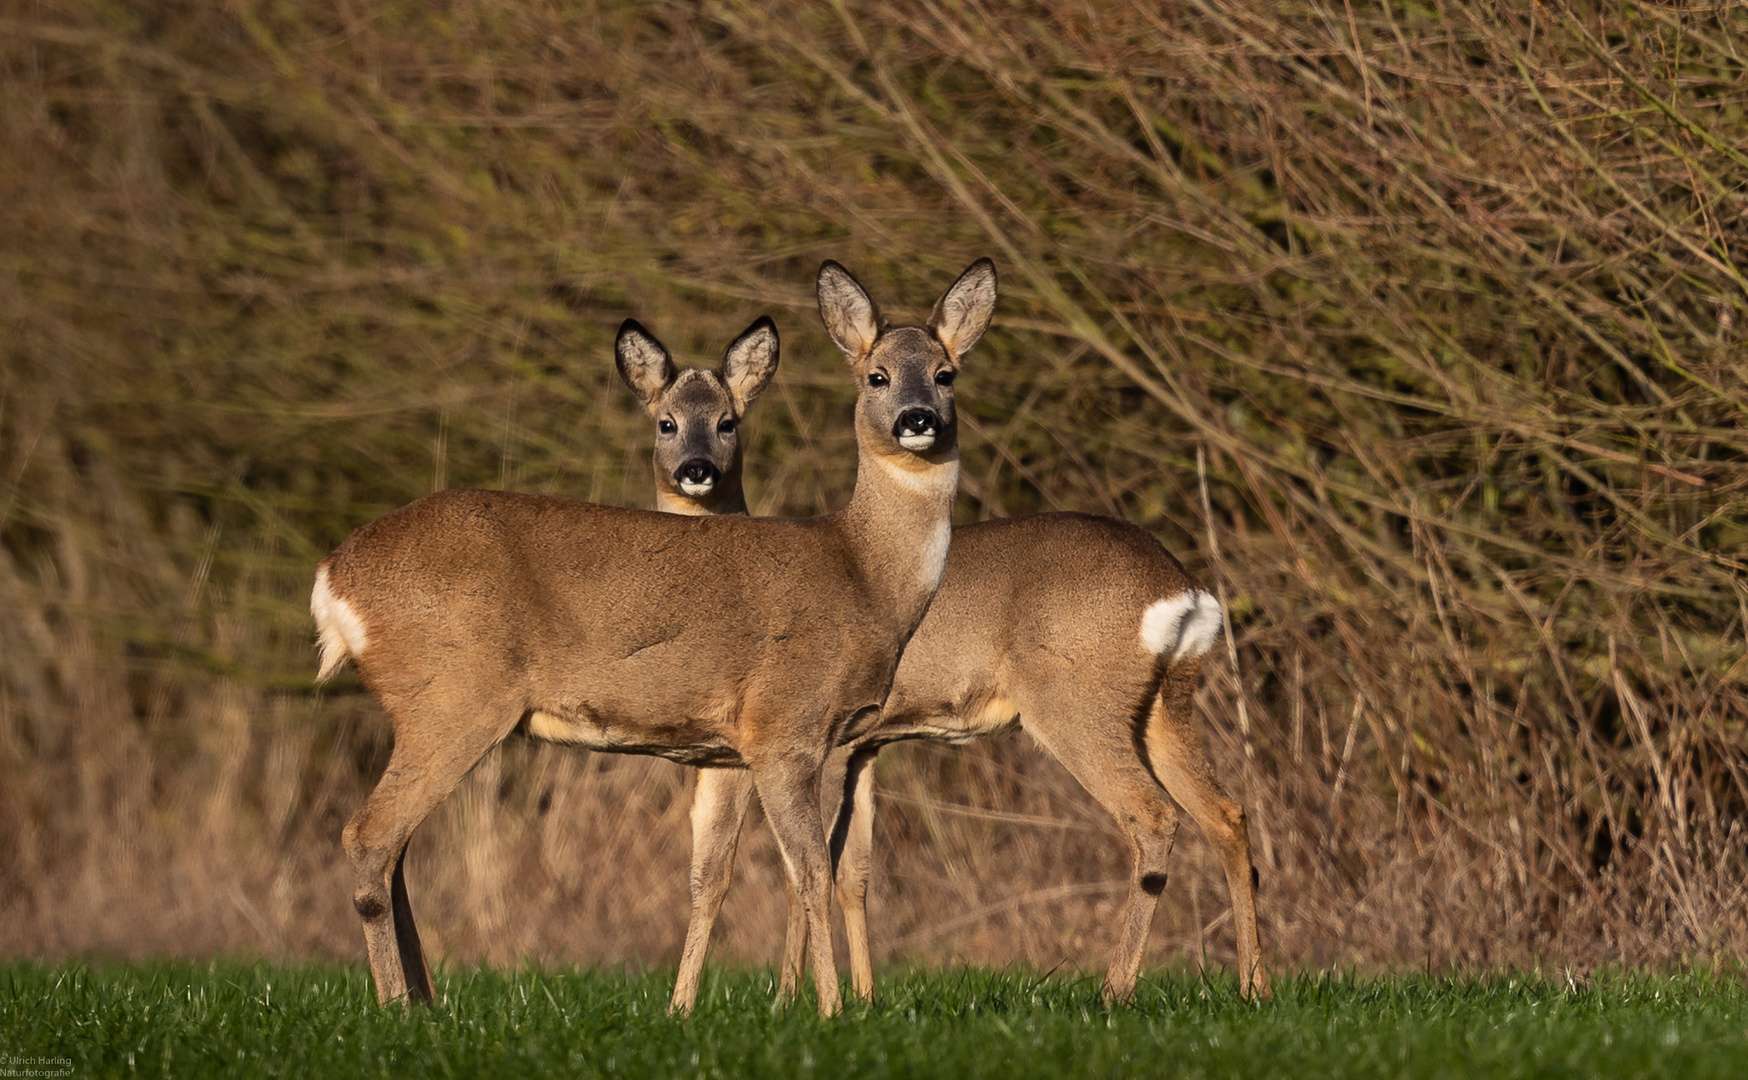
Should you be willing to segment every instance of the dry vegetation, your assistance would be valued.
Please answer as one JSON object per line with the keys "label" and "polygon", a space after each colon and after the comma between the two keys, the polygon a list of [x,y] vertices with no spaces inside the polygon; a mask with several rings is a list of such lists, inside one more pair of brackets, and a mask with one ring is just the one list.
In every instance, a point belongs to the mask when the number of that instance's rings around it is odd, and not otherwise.
{"label": "dry vegetation", "polygon": [[[609,364],[611,331],[630,314],[697,359],[765,310],[780,321],[786,364],[755,418],[749,484],[756,513],[806,515],[842,504],[852,479],[845,378],[811,311],[812,269],[827,255],[851,265],[878,295],[925,303],[971,256],[994,254],[1005,276],[997,323],[960,383],[970,410],[962,520],[1072,507],[1142,522],[1230,601],[1236,637],[1201,695],[1214,751],[1253,813],[1266,949],[1286,963],[1652,962],[1743,951],[1748,794],[1746,528],[1748,9],[1732,4],[1114,2],[1025,7],[926,0],[815,5],[486,2],[13,2],[0,14],[0,953],[357,955],[360,941],[336,835],[386,758],[387,729],[354,680],[316,695],[306,597],[313,563],[354,526],[438,486],[498,486],[644,505],[649,435]],[[512,743],[487,762],[419,834],[410,873],[432,946],[449,957],[672,961],[683,933],[688,773],[663,763]],[[873,920],[884,955],[1098,965],[1127,864],[1115,832],[1062,771],[1017,738],[961,751],[911,747],[882,759]],[[1151,955],[1222,958],[1231,948],[1216,867],[1187,828]],[[777,860],[764,829],[750,830],[719,956],[773,958],[782,921]]]}

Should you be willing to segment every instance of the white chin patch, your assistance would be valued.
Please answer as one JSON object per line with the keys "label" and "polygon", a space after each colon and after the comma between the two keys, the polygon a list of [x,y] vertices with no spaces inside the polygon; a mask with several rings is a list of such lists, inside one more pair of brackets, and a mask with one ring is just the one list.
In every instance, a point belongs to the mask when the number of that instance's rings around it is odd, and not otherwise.
{"label": "white chin patch", "polygon": [[937,436],[933,434],[922,434],[901,436],[898,441],[902,448],[915,452],[930,450],[937,442]]}
{"label": "white chin patch", "polygon": [[712,482],[700,483],[681,482],[679,486],[682,493],[690,497],[699,497],[710,493],[714,487]]}

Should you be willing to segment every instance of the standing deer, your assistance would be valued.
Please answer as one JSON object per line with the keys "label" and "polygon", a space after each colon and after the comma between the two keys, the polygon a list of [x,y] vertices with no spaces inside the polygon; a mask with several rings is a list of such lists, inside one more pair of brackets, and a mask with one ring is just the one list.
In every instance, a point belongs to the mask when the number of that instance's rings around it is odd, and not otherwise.
{"label": "standing deer", "polygon": [[[861,387],[855,411],[859,474],[850,504],[837,514],[805,520],[681,516],[501,492],[446,490],[355,530],[317,569],[311,604],[322,653],[320,680],[350,658],[394,727],[394,746],[383,777],[342,835],[379,1001],[433,996],[402,873],[406,846],[414,829],[486,752],[513,731],[603,751],[654,754],[687,764],[744,767],[771,821],[808,934],[819,1012],[831,1016],[841,1003],[828,926],[831,862],[820,810],[820,773],[827,752],[878,716],[903,647],[921,619],[945,567],[958,464],[952,377],[990,320],[997,292],[993,264],[981,259],[942,296],[928,327],[880,332],[873,307],[841,266],[825,262],[817,280],[821,307],[839,337],[866,343],[849,357]],[[777,361],[779,337],[763,318],[727,348],[722,371],[739,409],[755,394]],[[653,387],[673,366],[661,344],[629,320],[616,337],[616,361],[634,382]]]}
{"label": "standing deer", "polygon": [[[1179,819],[1170,797],[1189,812],[1220,854],[1233,904],[1241,991],[1247,996],[1271,996],[1256,928],[1255,883],[1242,807],[1228,796],[1210,764],[1191,702],[1205,656],[1222,631],[1222,609],[1151,536],[1133,525],[1103,517],[1058,513],[954,528],[945,574],[928,613],[905,650],[879,723],[851,738],[843,800],[831,838],[856,993],[871,999],[874,988],[866,919],[873,809],[873,759],[882,745],[910,738],[960,743],[1022,727],[1058,759],[1111,815],[1133,849],[1133,864],[1122,934],[1103,986],[1107,1001],[1127,1001],[1134,991]],[[736,412],[732,380],[701,371],[664,376],[676,389],[654,406],[652,389],[626,377],[659,426],[656,456],[658,500],[664,510],[685,514],[745,513],[738,444],[721,441],[677,453],[675,432],[708,432]],[[730,881],[737,840],[754,788],[745,772],[705,767],[699,773],[693,809],[692,912],[671,1011],[688,1012],[695,1002],[708,940]],[[780,992],[793,995],[812,927],[791,895]],[[868,350],[869,342],[821,309],[835,342],[853,359]],[[699,461],[726,482],[712,491],[686,487],[683,461]]]}

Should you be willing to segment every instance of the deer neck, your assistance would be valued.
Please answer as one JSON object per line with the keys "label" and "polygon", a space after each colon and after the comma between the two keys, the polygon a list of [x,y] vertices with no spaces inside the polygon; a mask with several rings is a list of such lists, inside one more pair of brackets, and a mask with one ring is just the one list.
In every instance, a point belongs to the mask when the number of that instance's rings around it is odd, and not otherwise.
{"label": "deer neck", "polygon": [[701,498],[694,498],[672,489],[673,480],[660,469],[656,469],[656,504],[659,511],[690,516],[706,516],[728,514],[746,514],[748,510],[744,496],[740,463],[737,459],[725,473],[712,492]]}
{"label": "deer neck", "polygon": [[851,501],[839,518],[851,549],[871,587],[894,604],[902,619],[914,625],[926,610],[944,570],[951,533],[951,511],[957,488],[959,460],[956,446],[931,457],[885,454],[863,443],[860,448],[856,486]]}

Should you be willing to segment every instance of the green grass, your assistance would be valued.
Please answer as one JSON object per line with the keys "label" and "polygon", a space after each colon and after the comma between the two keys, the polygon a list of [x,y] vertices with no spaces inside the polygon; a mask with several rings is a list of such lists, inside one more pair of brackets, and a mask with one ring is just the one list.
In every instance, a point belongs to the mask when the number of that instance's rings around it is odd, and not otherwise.
{"label": "green grass", "polygon": [[1425,977],[1290,976],[1279,980],[1275,1002],[1257,1007],[1241,1002],[1231,981],[1165,973],[1145,981],[1133,1008],[1106,1011],[1097,1004],[1097,980],[974,970],[898,975],[881,982],[882,1002],[822,1023],[809,1007],[775,1007],[768,972],[712,972],[694,1017],[675,1021],[664,1013],[671,974],[453,970],[439,978],[442,1004],[428,1009],[376,1008],[366,972],[356,967],[258,965],[222,962],[111,967],[11,965],[0,970],[0,1057],[70,1058],[74,1075],[224,1076],[840,1075],[1018,1077],[1060,1075],[1518,1077],[1597,1076],[1739,1077],[1748,1066],[1748,992],[1737,978],[1707,974],[1605,974],[1586,984],[1541,976]]}

